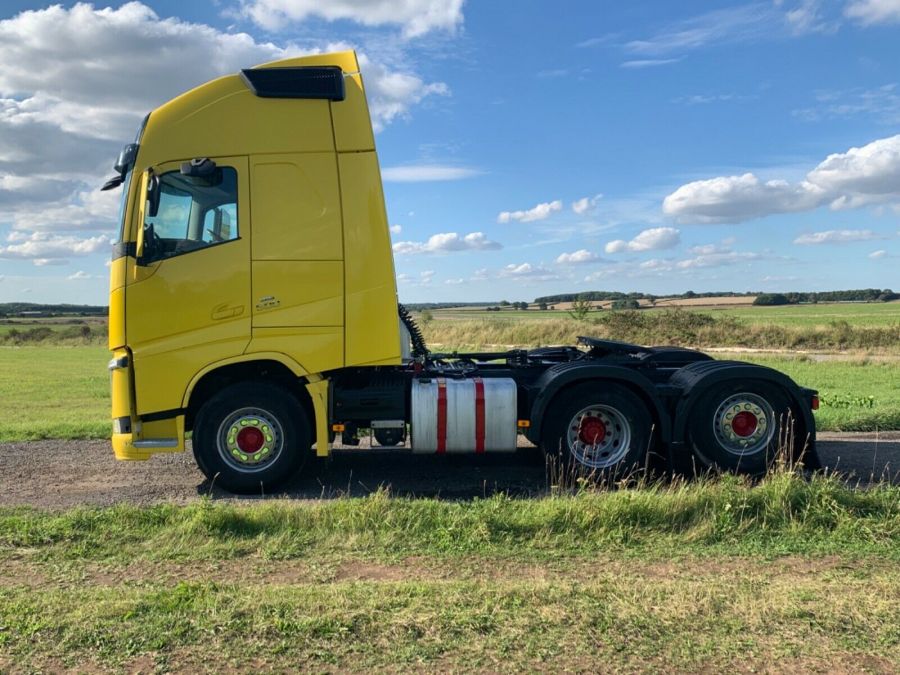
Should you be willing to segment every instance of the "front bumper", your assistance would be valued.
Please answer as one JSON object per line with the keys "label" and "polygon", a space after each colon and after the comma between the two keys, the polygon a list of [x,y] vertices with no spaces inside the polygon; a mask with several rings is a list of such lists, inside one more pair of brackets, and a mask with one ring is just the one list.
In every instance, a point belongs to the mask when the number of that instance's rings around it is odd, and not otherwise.
{"label": "front bumper", "polygon": [[136,432],[112,433],[112,445],[115,456],[118,460],[133,461],[140,461],[148,459],[155,454],[185,451],[184,416],[180,415],[169,419],[140,423],[136,423]]}
{"label": "front bumper", "polygon": [[116,459],[135,461],[146,460],[156,453],[184,451],[185,442],[185,416],[174,411],[171,417],[146,421],[137,416],[133,398],[132,355],[126,347],[113,350],[113,357],[109,363],[113,423],[112,436],[112,446]]}

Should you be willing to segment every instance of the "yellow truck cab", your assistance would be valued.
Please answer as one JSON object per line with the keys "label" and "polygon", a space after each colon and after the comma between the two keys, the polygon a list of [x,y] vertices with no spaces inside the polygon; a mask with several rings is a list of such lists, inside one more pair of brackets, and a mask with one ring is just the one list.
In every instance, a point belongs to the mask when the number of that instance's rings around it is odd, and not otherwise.
{"label": "yellow truck cab", "polygon": [[356,54],[344,52],[282,60],[216,79],[179,96],[147,115],[135,141],[122,150],[106,189],[122,188],[121,227],[111,265],[109,335],[114,453],[121,460],[142,460],[160,452],[182,451],[189,431],[198,466],[230,491],[250,491],[274,487],[293,476],[309,454],[328,457],[335,432],[354,444],[360,429],[371,428],[375,444],[400,445],[410,436],[412,452],[514,451],[519,431],[548,450],[598,473],[616,473],[644,460],[652,447],[673,466],[688,460],[753,473],[765,472],[788,413],[800,442],[790,452],[814,457],[814,424],[809,412],[816,395],[770,369],[713,360],[697,351],[653,348],[585,338],[582,346],[491,354],[430,355],[409,315],[398,306],[393,258],[373,132]]}

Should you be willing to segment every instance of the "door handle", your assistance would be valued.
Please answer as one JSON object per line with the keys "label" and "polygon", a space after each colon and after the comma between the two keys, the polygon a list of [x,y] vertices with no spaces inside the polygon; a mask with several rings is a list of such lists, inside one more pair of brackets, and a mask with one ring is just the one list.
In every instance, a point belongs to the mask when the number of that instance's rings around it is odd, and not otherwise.
{"label": "door handle", "polygon": [[242,314],[244,310],[244,306],[233,306],[226,303],[217,306],[212,310],[211,317],[214,320],[221,320],[238,316]]}

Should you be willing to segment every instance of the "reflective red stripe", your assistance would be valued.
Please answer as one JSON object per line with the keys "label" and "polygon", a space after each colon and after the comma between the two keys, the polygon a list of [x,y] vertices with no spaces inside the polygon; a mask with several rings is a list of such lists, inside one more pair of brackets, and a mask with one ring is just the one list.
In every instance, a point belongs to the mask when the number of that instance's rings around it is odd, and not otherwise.
{"label": "reflective red stripe", "polygon": [[475,378],[474,382],[475,386],[475,453],[483,453],[485,450],[485,400],[484,383],[481,378]]}
{"label": "reflective red stripe", "polygon": [[437,418],[437,454],[444,454],[446,451],[447,427],[447,402],[446,381],[443,379],[438,379]]}

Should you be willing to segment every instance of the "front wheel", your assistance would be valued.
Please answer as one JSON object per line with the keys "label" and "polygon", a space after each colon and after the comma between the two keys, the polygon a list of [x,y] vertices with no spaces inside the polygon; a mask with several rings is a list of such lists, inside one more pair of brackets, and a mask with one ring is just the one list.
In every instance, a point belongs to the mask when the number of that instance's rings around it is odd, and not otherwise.
{"label": "front wheel", "polygon": [[197,415],[193,433],[193,451],[198,465],[209,480],[229,491],[237,493],[261,492],[275,488],[289,479],[300,469],[310,453],[311,445],[311,429],[306,413],[295,397],[285,389],[269,383],[240,383],[228,387],[217,393],[204,404]]}
{"label": "front wheel", "polygon": [[542,443],[545,453],[551,457],[558,457],[565,465],[598,477],[618,479],[626,476],[629,472],[643,468],[651,439],[653,422],[649,411],[641,399],[625,387],[611,383],[597,382],[577,385],[561,393],[548,410]]}

